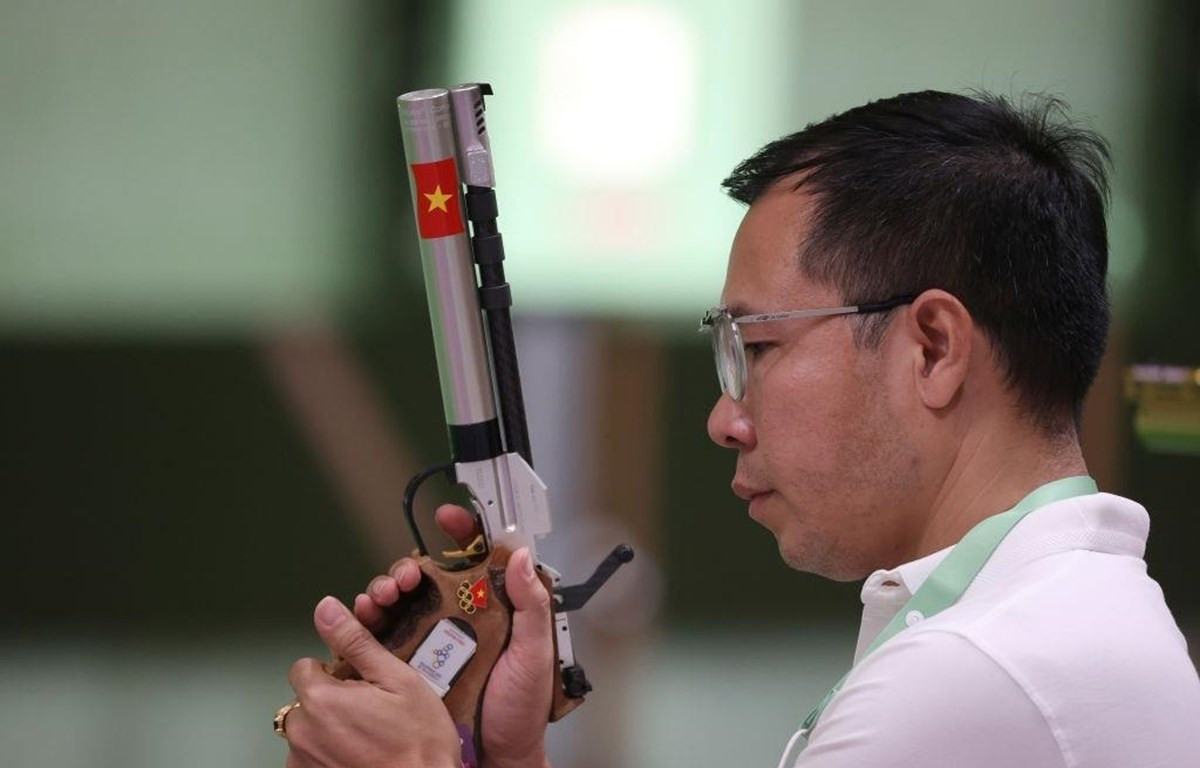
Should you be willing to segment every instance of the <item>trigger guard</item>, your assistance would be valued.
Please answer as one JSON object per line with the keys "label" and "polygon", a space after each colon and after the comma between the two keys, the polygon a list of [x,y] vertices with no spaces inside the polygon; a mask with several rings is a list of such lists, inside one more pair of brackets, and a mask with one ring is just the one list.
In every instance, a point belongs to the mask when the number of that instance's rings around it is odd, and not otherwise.
{"label": "trigger guard", "polygon": [[454,463],[447,463],[425,468],[411,478],[406,487],[403,502],[405,518],[420,556],[428,556],[429,553],[415,520],[414,502],[416,494],[425,481],[438,474],[444,474],[451,483],[456,482]]}

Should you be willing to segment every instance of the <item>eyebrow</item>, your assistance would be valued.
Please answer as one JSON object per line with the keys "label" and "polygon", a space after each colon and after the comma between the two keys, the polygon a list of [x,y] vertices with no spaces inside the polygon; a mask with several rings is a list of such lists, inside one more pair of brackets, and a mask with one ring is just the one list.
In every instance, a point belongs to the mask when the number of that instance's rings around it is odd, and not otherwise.
{"label": "eyebrow", "polygon": [[734,318],[764,313],[760,310],[752,309],[751,306],[741,302],[726,304],[725,306],[731,317]]}

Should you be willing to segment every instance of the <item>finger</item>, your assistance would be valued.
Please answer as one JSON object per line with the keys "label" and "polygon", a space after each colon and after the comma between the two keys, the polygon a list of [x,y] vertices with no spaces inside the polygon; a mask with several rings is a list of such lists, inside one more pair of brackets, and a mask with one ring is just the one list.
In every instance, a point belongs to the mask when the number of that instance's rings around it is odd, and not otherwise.
{"label": "finger", "polygon": [[321,662],[314,658],[304,658],[295,662],[289,671],[288,677],[289,683],[300,700],[314,685],[329,679]]}
{"label": "finger", "polygon": [[339,656],[349,663],[366,681],[374,683],[387,690],[394,690],[391,684],[397,681],[398,669],[407,667],[381,645],[341,602],[332,597],[324,597],[317,606],[314,615],[314,623],[318,633],[334,655]]}
{"label": "finger", "polygon": [[318,760],[313,753],[311,741],[314,734],[311,729],[310,716],[303,707],[298,707],[291,710],[286,716],[284,723],[284,735],[289,747],[286,764],[287,768],[325,768],[325,764]]}
{"label": "finger", "polygon": [[372,598],[365,594],[360,594],[355,597],[353,609],[356,618],[365,626],[373,631],[379,630],[384,624],[385,616],[383,608],[375,602]]}
{"label": "finger", "polygon": [[531,554],[527,548],[522,548],[513,554],[508,564],[506,574],[506,591],[514,607],[512,634],[509,649],[514,656],[514,660],[528,675],[546,674],[551,667],[553,656],[553,639],[547,628],[551,626],[550,617],[550,597],[545,587],[535,574]]}
{"label": "finger", "polygon": [[390,575],[397,585],[400,592],[407,593],[415,590],[422,579],[420,569],[415,560],[407,557],[396,562],[390,570]]}
{"label": "finger", "polygon": [[449,504],[442,504],[435,512],[435,520],[439,527],[461,547],[468,545],[475,537],[480,532],[475,517],[467,510],[460,506]]}
{"label": "finger", "polygon": [[374,578],[368,586],[367,594],[373,601],[382,606],[391,605],[399,599],[400,591],[396,580],[391,575],[381,575]]}
{"label": "finger", "polygon": [[325,768],[324,764],[319,762],[313,757],[307,753],[293,748],[289,753],[286,760],[285,768]]}

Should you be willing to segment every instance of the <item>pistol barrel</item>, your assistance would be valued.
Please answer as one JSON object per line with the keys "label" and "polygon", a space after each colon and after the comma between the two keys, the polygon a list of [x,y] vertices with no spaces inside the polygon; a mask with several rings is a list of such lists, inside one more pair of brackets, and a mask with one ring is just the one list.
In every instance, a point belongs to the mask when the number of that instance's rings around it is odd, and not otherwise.
{"label": "pistol barrel", "polygon": [[503,454],[503,446],[496,412],[491,370],[485,346],[473,257],[465,223],[459,171],[449,93],[444,89],[426,89],[403,94],[397,101],[418,232],[440,384],[454,462],[480,461]]}

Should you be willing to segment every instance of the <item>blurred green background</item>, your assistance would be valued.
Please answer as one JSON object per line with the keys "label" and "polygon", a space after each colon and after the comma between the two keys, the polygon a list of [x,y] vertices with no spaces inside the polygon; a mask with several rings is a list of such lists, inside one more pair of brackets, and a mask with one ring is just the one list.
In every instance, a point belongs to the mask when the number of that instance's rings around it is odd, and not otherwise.
{"label": "blurred green background", "polygon": [[1130,361],[1200,365],[1200,149],[1200,9],[1182,0],[823,2],[320,2],[6,1],[0,8],[0,507],[4,512],[0,649],[0,741],[6,766],[282,765],[284,749],[265,722],[290,695],[284,675],[295,657],[322,652],[309,627],[310,607],[325,593],[351,598],[380,567],[412,546],[399,524],[398,491],[414,469],[447,452],[394,99],[415,88],[486,79],[497,89],[488,112],[537,460],[554,494],[559,534],[542,553],[572,580],[584,577],[605,547],[627,537],[644,552],[590,619],[580,614],[578,649],[598,688],[587,707],[553,730],[556,766],[773,764],[799,718],[849,662],[858,619],[857,588],[790,572],[728,488],[733,456],[707,442],[703,424],[716,392],[709,349],[694,324],[718,294],[739,206],[722,198],[717,183],[737,161],[770,139],[865,100],[923,88],[1057,92],[1114,144],[1111,280],[1116,318],[1113,343],[1084,420],[1089,462],[1104,489],[1129,494],[1152,510],[1149,563],[1194,648],[1200,640],[1200,598],[1190,566],[1200,528],[1194,502],[1200,457],[1149,452],[1133,436],[1120,373]]}

